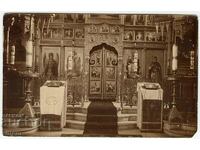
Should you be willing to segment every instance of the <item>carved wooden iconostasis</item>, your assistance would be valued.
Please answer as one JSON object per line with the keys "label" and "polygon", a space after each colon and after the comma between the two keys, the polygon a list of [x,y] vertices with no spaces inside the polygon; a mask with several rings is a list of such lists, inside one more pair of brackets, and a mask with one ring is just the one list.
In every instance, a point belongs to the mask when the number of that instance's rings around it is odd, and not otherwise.
{"label": "carved wooden iconostasis", "polygon": [[[86,24],[83,22],[78,22],[72,19],[73,15],[65,15],[63,20],[62,16],[58,22],[59,17],[50,24],[45,24],[42,33],[42,37],[40,41],[41,50],[39,67],[40,73],[45,75],[45,65],[48,61],[49,54],[53,55],[53,60],[57,63],[58,71],[57,79],[66,80],[74,76],[79,77],[84,86],[84,96],[86,100],[92,95],[99,95],[95,98],[103,98],[105,94],[108,85],[114,86],[113,99],[117,100],[120,96],[122,87],[122,81],[125,76],[127,77],[127,63],[129,59],[132,59],[134,52],[137,51],[139,59],[138,64],[138,73],[143,81],[148,81],[149,67],[152,62],[152,57],[157,57],[159,64],[160,62],[162,73],[162,79],[166,72],[166,62],[165,64],[168,38],[167,33],[167,29],[162,27],[162,25],[157,29],[152,23],[152,18],[146,15],[133,15],[129,18],[128,14],[124,19],[124,23],[122,18],[118,17],[112,17],[105,15],[104,18],[96,16],[85,17]],[[96,71],[100,72],[99,80],[97,83],[98,77],[92,78],[91,71],[95,69],[90,63],[93,58],[91,51],[93,48],[103,44],[112,47],[116,50],[117,56],[117,65],[114,71],[116,83],[109,81],[107,81],[105,73],[111,71],[110,68],[106,68],[106,63],[105,61],[107,53],[102,50],[102,55],[101,59],[102,63],[101,69],[95,67]],[[100,93],[91,94],[91,86],[99,86]]]}

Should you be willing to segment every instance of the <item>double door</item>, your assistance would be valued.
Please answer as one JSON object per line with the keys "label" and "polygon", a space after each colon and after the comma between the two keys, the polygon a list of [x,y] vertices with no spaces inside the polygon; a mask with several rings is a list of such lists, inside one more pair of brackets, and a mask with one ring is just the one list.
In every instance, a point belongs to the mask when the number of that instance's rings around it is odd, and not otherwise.
{"label": "double door", "polygon": [[89,69],[90,76],[89,77],[89,98],[92,100],[100,100],[98,99],[105,100],[110,100],[114,101],[116,97],[117,87],[117,55],[116,51],[111,50],[107,49],[104,47],[101,48],[91,52],[90,54]]}

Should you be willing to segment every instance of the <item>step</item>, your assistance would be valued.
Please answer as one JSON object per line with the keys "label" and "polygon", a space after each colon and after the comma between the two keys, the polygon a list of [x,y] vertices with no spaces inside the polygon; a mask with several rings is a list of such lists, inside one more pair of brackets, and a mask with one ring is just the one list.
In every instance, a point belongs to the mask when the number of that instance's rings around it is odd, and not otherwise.
{"label": "step", "polygon": [[122,122],[118,122],[118,130],[124,130],[133,129],[137,129],[137,121],[124,121]]}
{"label": "step", "polygon": [[[67,128],[78,129],[84,130],[85,124],[86,123],[82,121],[72,120],[66,120],[66,126]],[[118,130],[135,129],[137,128],[137,122],[135,121],[125,121],[123,122],[118,122]]]}
{"label": "step", "polygon": [[[83,113],[67,113],[66,115],[66,119],[69,120],[86,121],[87,119],[87,114]],[[137,114],[123,114],[119,113],[117,114],[118,118],[118,122],[127,121],[137,121]]]}
{"label": "step", "polygon": [[137,121],[137,114],[124,114],[118,113],[118,122],[131,121]]}
{"label": "step", "polygon": [[96,129],[97,130],[111,130],[116,129],[117,131],[117,124],[112,122],[113,123],[109,122],[105,122],[103,123],[101,122],[102,123],[97,122],[88,122],[85,124],[87,128],[94,130]]}
{"label": "step", "polygon": [[135,108],[128,107],[127,108],[123,108],[123,110],[121,110],[121,113],[124,114],[137,114],[137,108],[133,107]]}
{"label": "step", "polygon": [[82,113],[87,114],[87,108],[77,107],[68,106],[67,109],[67,111],[65,112],[70,113]]}
{"label": "step", "polygon": [[67,113],[66,116],[66,120],[74,120],[81,121],[85,122],[87,119],[87,114],[83,113]]}
{"label": "step", "polygon": [[73,120],[66,120],[66,128],[78,129],[83,130],[84,130],[85,124],[85,122]]}
{"label": "step", "polygon": [[115,115],[90,115],[88,116],[87,117],[87,121],[90,122],[107,123],[106,122],[110,123],[111,122],[117,122],[117,116]]}
{"label": "step", "polygon": [[118,131],[114,130],[109,130],[111,129],[107,130],[109,129],[97,129],[99,130],[93,129],[88,129],[90,130],[85,129],[84,134],[86,136],[93,136],[97,137],[102,136],[107,136],[105,137],[110,136],[117,136]]}

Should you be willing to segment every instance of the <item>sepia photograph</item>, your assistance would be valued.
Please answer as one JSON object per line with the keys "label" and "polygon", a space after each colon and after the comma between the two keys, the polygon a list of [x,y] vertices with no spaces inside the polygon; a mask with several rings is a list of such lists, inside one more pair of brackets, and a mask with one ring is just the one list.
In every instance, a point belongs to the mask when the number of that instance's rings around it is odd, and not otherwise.
{"label": "sepia photograph", "polygon": [[121,137],[146,138],[150,137],[163,138],[170,138],[174,137],[189,138],[194,136],[197,131],[198,125],[198,32],[198,16],[194,14],[154,14],[148,13],[144,14],[136,13],[71,13],[22,13],[4,13],[2,23],[3,54],[2,93],[2,120],[3,136],[16,137]]}

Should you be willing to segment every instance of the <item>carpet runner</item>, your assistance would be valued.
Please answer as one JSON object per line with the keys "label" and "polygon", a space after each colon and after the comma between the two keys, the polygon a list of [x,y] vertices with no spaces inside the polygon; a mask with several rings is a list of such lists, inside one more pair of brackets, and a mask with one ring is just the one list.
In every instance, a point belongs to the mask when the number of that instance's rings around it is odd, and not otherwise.
{"label": "carpet runner", "polygon": [[91,102],[88,108],[87,118],[84,131],[84,135],[87,136],[115,136],[118,134],[117,117],[117,110],[112,103],[113,102],[105,101],[95,101]]}

